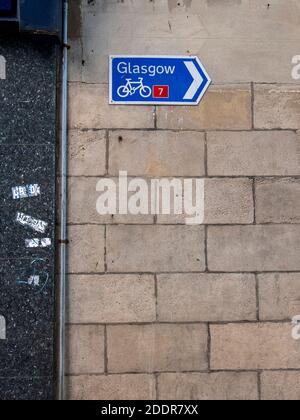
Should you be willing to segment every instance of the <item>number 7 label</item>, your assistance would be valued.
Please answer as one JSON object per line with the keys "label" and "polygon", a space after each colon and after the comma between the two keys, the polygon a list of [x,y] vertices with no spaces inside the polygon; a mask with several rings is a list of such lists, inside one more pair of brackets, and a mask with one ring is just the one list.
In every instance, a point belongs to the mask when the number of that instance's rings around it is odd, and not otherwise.
{"label": "number 7 label", "polygon": [[169,98],[169,86],[167,85],[165,86],[153,86],[153,98]]}

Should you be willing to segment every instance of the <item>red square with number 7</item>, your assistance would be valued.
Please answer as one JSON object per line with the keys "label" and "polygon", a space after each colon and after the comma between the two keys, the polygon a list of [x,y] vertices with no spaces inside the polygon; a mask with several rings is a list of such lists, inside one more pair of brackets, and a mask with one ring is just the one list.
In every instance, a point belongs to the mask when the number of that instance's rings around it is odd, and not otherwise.
{"label": "red square with number 7", "polygon": [[169,98],[169,86],[167,85],[165,86],[153,86],[153,97],[156,98]]}

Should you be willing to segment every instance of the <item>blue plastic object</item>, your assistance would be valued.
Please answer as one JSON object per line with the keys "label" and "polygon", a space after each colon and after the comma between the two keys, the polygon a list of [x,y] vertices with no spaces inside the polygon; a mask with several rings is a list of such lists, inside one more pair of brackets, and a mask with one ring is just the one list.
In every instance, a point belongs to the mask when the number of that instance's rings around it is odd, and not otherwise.
{"label": "blue plastic object", "polygon": [[62,23],[62,17],[63,13],[62,6],[62,0],[20,0],[20,31],[25,31],[29,32],[42,33],[61,37]]}
{"label": "blue plastic object", "polygon": [[63,16],[62,0],[0,0],[0,29],[9,31],[10,27],[14,27],[14,30],[27,33],[51,35],[61,38],[62,30],[62,14]]}
{"label": "blue plastic object", "polygon": [[16,0],[0,0],[0,17],[3,18],[17,18],[18,12],[18,1]]}

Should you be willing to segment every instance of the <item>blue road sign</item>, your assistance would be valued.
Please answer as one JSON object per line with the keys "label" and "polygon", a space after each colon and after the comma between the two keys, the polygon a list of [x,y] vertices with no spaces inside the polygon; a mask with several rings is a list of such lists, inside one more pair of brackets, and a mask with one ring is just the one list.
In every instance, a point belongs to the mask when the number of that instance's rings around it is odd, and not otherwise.
{"label": "blue road sign", "polygon": [[210,84],[211,80],[203,65],[197,57],[167,56],[110,56],[110,104],[133,104],[176,105],[197,105],[200,101]]}

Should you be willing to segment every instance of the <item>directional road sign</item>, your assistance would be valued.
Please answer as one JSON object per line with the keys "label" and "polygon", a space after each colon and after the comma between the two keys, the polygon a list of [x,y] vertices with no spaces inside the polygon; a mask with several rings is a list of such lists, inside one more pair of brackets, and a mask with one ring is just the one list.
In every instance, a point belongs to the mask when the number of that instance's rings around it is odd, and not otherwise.
{"label": "directional road sign", "polygon": [[159,105],[197,105],[200,101],[212,81],[198,57],[180,56],[110,56],[110,104],[139,104],[144,105],[148,104]]}

